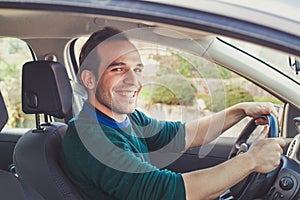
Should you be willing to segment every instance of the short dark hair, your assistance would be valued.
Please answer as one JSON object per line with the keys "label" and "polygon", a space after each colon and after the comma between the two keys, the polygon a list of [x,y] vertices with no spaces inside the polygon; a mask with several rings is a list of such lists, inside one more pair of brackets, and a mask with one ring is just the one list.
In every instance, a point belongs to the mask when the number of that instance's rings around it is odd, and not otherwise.
{"label": "short dark hair", "polygon": [[[82,84],[81,75],[82,71],[85,70],[89,70],[93,72],[96,77],[98,70],[97,66],[99,66],[100,60],[99,56],[97,55],[96,51],[93,51],[100,43],[110,38],[113,40],[128,40],[128,38],[118,29],[111,27],[104,27],[104,28],[93,33],[88,39],[82,47],[81,50],[79,57],[79,69],[78,74],[77,74],[80,81]],[[118,37],[116,37],[112,38],[112,37],[116,35],[118,35]],[[88,59],[86,58],[89,57]]]}

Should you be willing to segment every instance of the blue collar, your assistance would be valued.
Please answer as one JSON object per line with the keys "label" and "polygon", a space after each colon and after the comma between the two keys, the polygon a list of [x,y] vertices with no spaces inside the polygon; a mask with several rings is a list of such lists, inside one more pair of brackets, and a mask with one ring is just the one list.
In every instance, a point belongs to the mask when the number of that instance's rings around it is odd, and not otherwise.
{"label": "blue collar", "polygon": [[111,118],[106,115],[92,106],[92,105],[86,102],[83,107],[83,110],[88,114],[96,119],[97,119],[98,122],[104,125],[108,126],[112,128],[119,129],[126,128],[129,126],[130,122],[129,118],[127,115],[126,118],[123,122],[118,122]]}

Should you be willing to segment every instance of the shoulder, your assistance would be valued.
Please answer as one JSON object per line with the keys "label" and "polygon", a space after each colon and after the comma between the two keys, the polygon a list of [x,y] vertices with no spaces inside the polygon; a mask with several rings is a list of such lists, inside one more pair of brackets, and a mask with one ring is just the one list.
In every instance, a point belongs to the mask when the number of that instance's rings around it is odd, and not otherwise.
{"label": "shoulder", "polygon": [[144,125],[148,125],[150,123],[154,123],[152,122],[157,120],[154,119],[149,117],[144,113],[143,112],[136,109],[132,114],[129,114],[129,118],[135,122],[137,124]]}

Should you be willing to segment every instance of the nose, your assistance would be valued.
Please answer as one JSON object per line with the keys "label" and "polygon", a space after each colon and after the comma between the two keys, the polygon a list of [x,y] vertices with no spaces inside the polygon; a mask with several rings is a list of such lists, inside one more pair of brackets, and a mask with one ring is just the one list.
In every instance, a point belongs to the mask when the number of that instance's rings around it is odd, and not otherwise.
{"label": "nose", "polygon": [[131,85],[134,85],[139,86],[140,84],[140,75],[135,72],[135,71],[131,69],[129,70],[125,73],[125,76],[124,83]]}

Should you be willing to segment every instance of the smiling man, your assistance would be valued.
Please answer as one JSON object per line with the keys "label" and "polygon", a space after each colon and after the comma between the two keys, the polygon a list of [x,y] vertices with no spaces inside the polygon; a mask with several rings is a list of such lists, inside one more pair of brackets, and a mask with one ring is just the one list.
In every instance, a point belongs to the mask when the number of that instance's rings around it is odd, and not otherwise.
{"label": "smiling man", "polygon": [[[124,121],[127,113],[131,113],[136,109],[137,99],[138,94],[141,89],[141,84],[139,80],[143,67],[138,53],[131,44],[125,41],[114,41],[116,42],[111,42],[100,45],[99,49],[106,49],[109,51],[99,51],[99,57],[108,58],[107,61],[111,61],[113,63],[101,62],[99,68],[105,71],[99,71],[100,79],[89,71],[88,70],[84,70],[81,75],[84,84],[88,90],[89,101],[94,103],[96,108],[100,109],[105,114],[119,121]],[[112,57],[115,53],[122,55],[117,58]],[[129,52],[119,52],[118,49],[126,50]],[[109,52],[112,50],[117,50],[114,52]]]}
{"label": "smiling man", "polygon": [[[118,30],[108,27],[92,34],[83,47],[80,56],[80,69],[78,75],[80,81],[87,91],[88,97],[80,113],[69,122],[69,127],[62,143],[63,152],[66,171],[71,180],[77,185],[85,199],[158,199],[214,199],[229,188],[253,172],[266,173],[274,169],[279,165],[284,141],[278,138],[262,138],[253,143],[249,151],[217,166],[210,168],[182,174],[159,169],[152,165],[149,156],[149,152],[165,149],[179,152],[191,147],[195,147],[210,142],[246,116],[257,117],[263,114],[270,114],[274,109],[270,103],[241,103],[207,117],[186,123],[161,121],[148,117],[136,108],[138,95],[142,88],[141,77],[143,66],[138,51],[125,35]],[[210,123],[214,123],[214,127],[209,127]],[[258,120],[257,123],[266,123]]]}

